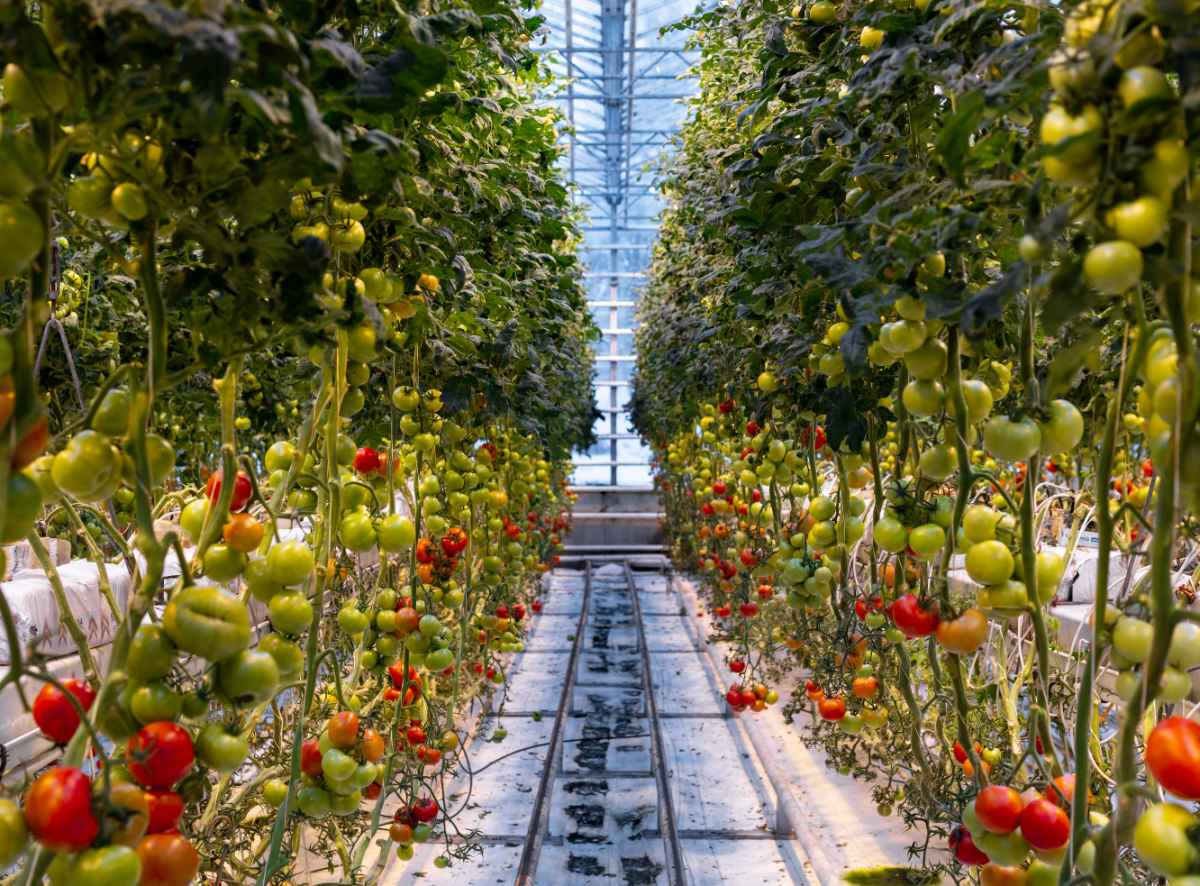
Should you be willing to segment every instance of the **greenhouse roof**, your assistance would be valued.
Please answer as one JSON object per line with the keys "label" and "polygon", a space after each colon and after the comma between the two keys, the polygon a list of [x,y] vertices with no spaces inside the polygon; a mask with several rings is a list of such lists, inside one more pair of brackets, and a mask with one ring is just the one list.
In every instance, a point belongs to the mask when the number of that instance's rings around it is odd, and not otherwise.
{"label": "greenhouse roof", "polygon": [[598,445],[576,457],[576,485],[636,486],[649,484],[648,453],[635,434],[624,407],[629,398],[629,377],[632,369],[636,303],[656,234],[660,199],[655,180],[655,162],[687,116],[684,100],[694,92],[694,81],[686,75],[697,54],[686,48],[686,31],[661,32],[696,9],[694,0],[646,3],[638,0],[546,0],[541,10],[548,20],[542,50],[561,82],[547,99],[560,108],[566,121],[564,168],[586,217],[583,256],[588,267],[587,284],[593,316],[604,334],[597,346],[596,402],[603,415],[597,424]]}

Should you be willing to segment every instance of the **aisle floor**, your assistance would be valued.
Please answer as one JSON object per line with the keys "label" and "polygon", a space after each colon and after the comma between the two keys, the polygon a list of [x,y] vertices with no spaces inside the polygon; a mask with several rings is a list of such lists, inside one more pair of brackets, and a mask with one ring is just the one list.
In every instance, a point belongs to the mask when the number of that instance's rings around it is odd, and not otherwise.
{"label": "aisle floor", "polygon": [[[429,864],[438,847],[422,847],[413,861],[392,866],[384,882],[499,886],[516,882],[527,845],[533,884],[670,884],[668,867],[681,865],[683,882],[700,886],[730,883],[777,884],[820,883],[797,840],[774,836],[776,796],[750,743],[729,716],[698,639],[703,629],[687,623],[696,617],[663,572],[627,571],[623,562],[592,566],[590,595],[584,570],[557,569],[550,577],[545,609],[536,617],[525,647],[508,676],[508,696],[498,715],[487,718],[469,749],[473,780],[458,784],[448,800],[465,806],[455,821],[461,831],[477,830],[484,852],[443,870]],[[551,748],[559,705],[566,705],[560,740]],[[572,682],[567,680],[576,633],[582,633]],[[675,855],[669,835],[672,824],[677,837]]]}

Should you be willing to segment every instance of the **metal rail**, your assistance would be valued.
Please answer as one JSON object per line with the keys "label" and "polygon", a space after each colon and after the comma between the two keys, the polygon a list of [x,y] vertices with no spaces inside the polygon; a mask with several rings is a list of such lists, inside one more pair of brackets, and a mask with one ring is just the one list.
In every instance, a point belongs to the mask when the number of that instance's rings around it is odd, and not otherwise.
{"label": "metal rail", "polygon": [[688,882],[677,828],[673,801],[667,776],[660,719],[658,715],[651,672],[651,664],[638,592],[630,562],[627,558],[624,562],[625,575],[632,601],[643,670],[643,689],[651,739],[651,759],[659,794],[659,816],[660,832],[665,844],[668,882],[671,886],[681,886]]}
{"label": "metal rail", "polygon": [[542,847],[548,827],[552,795],[551,788],[560,768],[559,761],[563,752],[563,739],[566,721],[570,712],[577,672],[578,659],[584,643],[592,587],[592,567],[590,561],[584,560],[584,590],[581,610],[568,663],[568,669],[550,738],[546,762],[542,772],[515,882],[520,886],[533,886]]}

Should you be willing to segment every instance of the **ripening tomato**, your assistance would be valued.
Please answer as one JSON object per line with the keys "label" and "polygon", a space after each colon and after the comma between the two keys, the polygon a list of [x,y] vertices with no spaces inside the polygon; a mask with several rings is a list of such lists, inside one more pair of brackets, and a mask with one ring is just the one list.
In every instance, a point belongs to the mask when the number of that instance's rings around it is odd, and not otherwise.
{"label": "ripening tomato", "polygon": [[129,740],[127,747],[127,764],[131,772],[140,783],[149,788],[170,788],[190,770],[194,762],[195,754],[191,737],[184,728],[172,722],[163,721],[148,724]]}
{"label": "ripening tomato", "polygon": [[971,654],[981,647],[987,636],[988,624],[986,616],[977,608],[968,608],[958,618],[939,622],[936,631],[936,638],[939,644],[949,652],[965,655]]}
{"label": "ripening tomato", "polygon": [[168,790],[152,789],[145,792],[148,812],[148,820],[146,832],[150,834],[166,832],[176,829],[184,807],[184,802],[181,794]]}
{"label": "ripening tomato", "polygon": [[264,525],[246,513],[233,513],[223,528],[223,538],[227,546],[235,551],[247,554],[257,549],[264,536]]}
{"label": "ripening tomato", "polygon": [[186,838],[176,833],[171,834],[162,833],[145,836],[137,846],[137,853],[141,861],[142,873],[138,886],[186,886],[196,878],[200,864],[200,857],[196,850]]}
{"label": "ripening tomato", "polygon": [[[130,782],[113,781],[109,787],[108,804],[103,813],[104,830],[110,842],[131,847],[135,846],[146,832],[149,824],[149,804],[147,794],[142,788]],[[101,786],[97,782],[96,789]]]}
{"label": "ripening tomato", "polygon": [[336,748],[348,748],[353,746],[357,741],[359,725],[359,717],[351,711],[341,711],[330,717],[327,723],[327,734],[332,745]]}
{"label": "ripening tomato", "polygon": [[856,698],[863,699],[868,699],[874,697],[877,693],[879,689],[879,682],[877,677],[873,676],[855,677],[852,683],[852,693]]}
{"label": "ripening tomato", "polygon": [[363,730],[359,743],[359,751],[365,761],[369,763],[375,763],[382,759],[386,749],[384,739],[378,731],[372,728],[368,728]]}
{"label": "ripening tomato", "polygon": [[31,835],[47,848],[56,852],[75,852],[89,846],[99,833],[99,823],[92,810],[91,781],[80,769],[60,766],[46,771],[36,779],[25,796],[24,807],[25,821]]}
{"label": "ripening tomato", "polygon": [[[243,471],[239,470],[236,476],[233,492],[229,508],[230,512],[238,512],[244,509],[249,502],[253,489],[249,476]],[[221,491],[223,471],[218,470],[210,475],[206,484],[205,491],[206,497],[212,502],[216,502],[220,495]]]}
{"label": "ripening tomato", "polygon": [[1027,878],[1025,870],[1019,866],[1005,866],[993,863],[987,863],[980,871],[980,886],[1025,886]]}
{"label": "ripening tomato", "polygon": [[[57,744],[65,744],[71,739],[79,725],[80,719],[76,708],[64,692],[50,683],[44,683],[34,700],[32,713],[35,723],[46,737]],[[87,682],[74,678],[69,678],[60,682],[62,687],[76,699],[79,705],[85,712],[89,710],[95,699],[95,692]]]}
{"label": "ripening tomato", "polygon": [[988,785],[975,798],[974,810],[979,820],[987,831],[998,834],[1009,834],[1018,827],[1022,809],[1022,799],[1020,794],[1011,787],[1000,785]]}
{"label": "ripening tomato", "polygon": [[1146,742],[1145,759],[1147,767],[1163,788],[1180,798],[1190,800],[1200,799],[1200,723],[1180,716],[1172,716],[1161,721],[1151,732]]}

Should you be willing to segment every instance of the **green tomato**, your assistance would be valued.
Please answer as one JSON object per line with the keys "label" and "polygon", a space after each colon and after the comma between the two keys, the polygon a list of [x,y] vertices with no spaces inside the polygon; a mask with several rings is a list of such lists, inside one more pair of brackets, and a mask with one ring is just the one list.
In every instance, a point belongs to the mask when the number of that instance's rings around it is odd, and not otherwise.
{"label": "green tomato", "polygon": [[1066,562],[1063,555],[1048,551],[1042,551],[1037,554],[1036,561],[1036,591],[1039,602],[1043,604],[1048,603],[1054,598],[1066,569]]}
{"label": "green tomato", "polygon": [[1031,457],[1041,447],[1041,433],[1037,424],[1028,417],[1014,421],[1006,416],[995,416],[988,421],[984,429],[984,446],[996,458],[1010,462],[1023,461]]}
{"label": "green tomato", "polygon": [[242,579],[253,597],[262,602],[269,602],[272,597],[283,590],[283,586],[274,581],[267,561],[263,558],[255,558],[248,561],[242,575]]}
{"label": "green tomato", "polygon": [[312,549],[301,541],[286,541],[274,545],[269,550],[266,559],[270,577],[276,583],[284,586],[300,584],[310,576],[315,568],[315,559]]}
{"label": "green tomato", "polygon": [[273,654],[260,650],[243,650],[220,662],[218,668],[218,684],[222,692],[237,705],[250,705],[266,701],[272,698],[280,681],[279,669]]}
{"label": "green tomato", "polygon": [[312,785],[308,785],[301,788],[297,795],[297,805],[302,814],[312,819],[321,819],[329,816],[331,812],[331,795],[322,788]]}
{"label": "green tomato", "polygon": [[338,623],[342,630],[352,636],[363,632],[369,625],[369,620],[366,614],[360,611],[352,602],[348,602],[338,611]]}
{"label": "green tomato", "polygon": [[409,518],[396,514],[385,517],[381,522],[378,529],[378,542],[381,549],[389,553],[400,553],[410,548],[415,541],[415,526]]}
{"label": "green tomato", "polygon": [[1011,866],[1023,864],[1030,848],[1018,829],[1005,835],[991,833],[986,831],[975,841],[980,850],[987,854],[990,860],[997,864]]}
{"label": "green tomato", "polygon": [[912,379],[930,381],[942,378],[945,374],[947,369],[948,352],[945,344],[938,339],[930,337],[920,347],[904,355],[904,362]]}
{"label": "green tomato", "polygon": [[1028,592],[1024,583],[1010,579],[1001,584],[980,588],[976,595],[976,605],[984,611],[1008,617],[1015,617],[1025,611],[1029,604]]}
{"label": "green tomato", "polygon": [[1197,850],[1189,838],[1188,831],[1196,826],[1198,820],[1184,807],[1168,803],[1158,803],[1145,810],[1136,824],[1134,834],[1134,846],[1140,859],[1155,872],[1164,876],[1173,877],[1187,873],[1197,861]]}
{"label": "green tomato", "polygon": [[314,609],[302,591],[286,591],[273,596],[268,605],[268,614],[273,627],[282,634],[298,635],[307,630],[311,623]]}
{"label": "green tomato", "polygon": [[163,681],[158,680],[139,687],[132,692],[128,702],[129,710],[140,723],[144,725],[159,721],[176,721],[182,713],[182,698],[178,693]]}
{"label": "green tomato", "polygon": [[1118,83],[1118,93],[1123,103],[1129,109],[1144,101],[1161,101],[1170,100],[1175,97],[1174,89],[1163,72],[1151,66],[1140,66],[1124,71]]}
{"label": "green tomato", "polygon": [[268,471],[285,471],[289,469],[296,455],[296,449],[290,441],[278,441],[270,446],[264,455],[264,464]]}
{"label": "green tomato", "polygon": [[176,648],[160,625],[145,623],[138,628],[131,642],[125,668],[133,680],[145,683],[165,677],[172,669],[176,655]]}
{"label": "green tomato", "polygon": [[1001,516],[998,512],[984,505],[969,505],[964,514],[962,526],[966,539],[974,544],[995,538],[996,528]]}
{"label": "green tomato", "polygon": [[109,489],[115,479],[119,480],[124,462],[120,450],[115,447],[108,436],[89,429],[75,434],[64,449],[55,455],[51,468],[51,476],[57,488],[79,500],[88,502],[100,500],[110,494]]}
{"label": "green tomato", "polygon": [[1151,623],[1129,616],[1122,616],[1117,622],[1112,631],[1113,648],[1125,659],[1134,663],[1144,663],[1149,657],[1152,644],[1154,631]]}
{"label": "green tomato", "polygon": [[1140,248],[1149,246],[1159,241],[1165,232],[1168,220],[1168,210],[1165,202],[1154,196],[1144,196],[1119,204],[1108,211],[1105,222],[1115,231],[1119,240],[1127,241]]}
{"label": "green tomato", "polygon": [[353,757],[336,748],[330,748],[322,754],[322,772],[326,779],[336,782],[344,782],[353,777],[358,765]]}
{"label": "green tomato", "polygon": [[0,865],[6,866],[12,863],[24,849],[27,841],[27,831],[25,821],[20,806],[15,802],[7,798],[0,798]]}
{"label": "green tomato", "polygon": [[998,585],[1010,578],[1013,572],[1014,562],[1012,554],[1004,543],[996,540],[989,540],[972,544],[967,551],[965,559],[965,566],[969,576],[976,582],[986,585]]}
{"label": "green tomato", "polygon": [[370,515],[364,511],[353,511],[343,517],[341,521],[339,534],[342,542],[348,549],[361,552],[369,550],[375,546],[377,541],[376,534]]}
{"label": "green tomato", "polygon": [[[150,433],[145,436],[150,482],[153,487],[162,486],[174,471],[176,463],[176,454],[174,446],[165,438],[159,435]],[[135,477],[131,477],[131,486],[135,481]],[[132,459],[128,459],[127,464],[132,465]]]}
{"label": "green tomato", "polygon": [[273,778],[266,781],[262,787],[263,801],[273,808],[279,808],[283,803],[287,796],[289,788],[287,782],[277,778]]}
{"label": "green tomato", "polygon": [[1134,287],[1140,282],[1144,267],[1143,257],[1139,249],[1132,243],[1122,240],[1114,240],[1095,245],[1086,254],[1083,265],[1084,277],[1090,285],[1103,294],[1118,295]]}
{"label": "green tomato", "polygon": [[936,482],[942,482],[954,474],[957,469],[957,455],[955,449],[947,443],[927,447],[921,454],[919,461],[919,468],[921,475]]}
{"label": "green tomato", "polygon": [[131,400],[129,389],[122,387],[118,387],[108,390],[102,399],[91,422],[91,427],[102,434],[113,436],[123,436],[128,429],[129,413]]}
{"label": "green tomato", "polygon": [[250,625],[248,608],[237,597],[219,588],[192,586],[176,593],[167,604],[162,617],[163,629],[179,649],[198,655],[210,661],[220,661],[247,647],[250,639]]}
{"label": "green tomato", "polygon": [[247,555],[230,547],[222,542],[211,545],[205,552],[203,559],[205,574],[212,580],[223,584],[231,581],[241,575],[247,564],[248,560]]}
{"label": "green tomato", "polygon": [[195,741],[196,756],[205,764],[218,772],[227,773],[234,771],[245,761],[249,754],[249,741],[239,734],[228,732],[225,727],[217,723],[209,723],[200,732]]}
{"label": "green tomato", "polygon": [[334,815],[343,816],[354,814],[358,809],[362,801],[362,795],[361,790],[355,789],[351,791],[343,794],[335,794],[331,796],[331,810]]}
{"label": "green tomato", "polygon": [[1177,624],[1173,630],[1168,651],[1168,659],[1172,665],[1182,670],[1188,670],[1200,664],[1200,626],[1193,622],[1184,621]]}
{"label": "green tomato", "polygon": [[945,402],[945,391],[941,383],[935,380],[919,380],[915,379],[907,383],[902,392],[902,400],[907,410],[912,414],[919,417],[926,417],[934,415],[941,411]]}
{"label": "green tomato", "polygon": [[40,217],[23,203],[0,202],[0,277],[13,277],[21,274],[38,254],[42,246],[44,226]]}
{"label": "green tomato", "polygon": [[1051,453],[1070,452],[1081,441],[1084,430],[1084,422],[1082,414],[1072,403],[1063,399],[1057,399],[1048,404],[1049,418],[1039,426],[1041,437],[1041,449]]}
{"label": "green tomato", "polygon": [[279,683],[291,682],[303,674],[305,661],[304,652],[298,644],[283,637],[278,634],[272,633],[264,636],[258,645],[258,649],[269,654],[274,659],[279,672]]}
{"label": "green tomato", "polygon": [[73,886],[127,886],[140,882],[142,868],[141,861],[137,853],[133,848],[122,845],[114,845],[101,848],[87,850],[76,856],[63,883]]}
{"label": "green tomato", "polygon": [[908,541],[909,546],[918,557],[925,559],[931,558],[946,544],[946,531],[939,525],[932,523],[928,523],[910,530]]}
{"label": "green tomato", "polygon": [[205,497],[199,497],[186,504],[181,512],[180,519],[181,528],[188,539],[193,544],[198,545],[209,510],[209,500]]}
{"label": "green tomato", "polygon": [[454,664],[454,655],[452,650],[448,648],[443,648],[430,652],[426,657],[426,668],[432,672],[439,672],[444,670]]}

